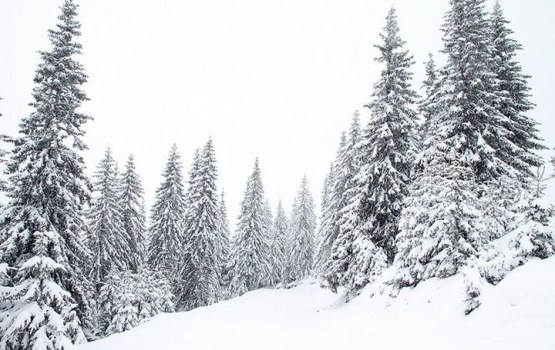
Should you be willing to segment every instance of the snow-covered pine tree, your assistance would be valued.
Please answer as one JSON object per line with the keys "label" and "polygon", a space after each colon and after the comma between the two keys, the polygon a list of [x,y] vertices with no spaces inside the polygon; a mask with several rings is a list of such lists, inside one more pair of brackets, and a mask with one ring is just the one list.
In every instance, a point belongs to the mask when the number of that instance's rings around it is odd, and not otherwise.
{"label": "snow-covered pine tree", "polygon": [[217,176],[215,153],[211,138],[204,147],[200,156],[198,164],[198,171],[190,180],[190,188],[188,192],[188,205],[185,220],[183,237],[185,246],[185,257],[181,272],[184,285],[183,294],[179,296],[178,309],[189,310],[197,307],[209,305],[217,301],[220,285],[220,278],[219,264],[222,259],[218,255],[221,251],[218,233],[220,217],[217,188],[216,184]]}
{"label": "snow-covered pine tree", "polygon": [[353,180],[354,185],[347,191],[350,200],[342,210],[340,234],[334,244],[331,258],[328,262],[324,276],[329,287],[334,290],[339,286],[346,286],[349,292],[355,292],[364,286],[388,264],[392,262],[395,252],[395,240],[398,230],[398,221],[409,183],[416,149],[416,113],[412,108],[417,96],[410,86],[412,74],[409,70],[414,60],[403,47],[405,43],[400,37],[395,9],[391,9],[387,16],[384,32],[381,36],[383,43],[375,46],[380,50],[380,56],[375,60],[385,65],[380,78],[375,84],[371,102],[367,106],[371,112],[371,119],[362,136],[360,144],[361,168]]}
{"label": "snow-covered pine tree", "polygon": [[90,309],[88,301],[90,286],[82,271],[88,260],[90,254],[83,240],[87,228],[83,213],[83,207],[90,199],[90,182],[86,175],[85,164],[79,152],[87,148],[82,140],[84,124],[92,118],[77,111],[87,98],[81,86],[86,80],[84,69],[73,57],[81,53],[81,45],[74,40],[80,35],[76,14],[77,6],[70,0],[66,0],[61,7],[61,13],[56,29],[48,31],[52,47],[49,51],[41,52],[41,61],[36,72],[31,115],[22,120],[19,137],[14,142],[15,147],[7,167],[10,174],[10,200],[0,216],[0,230],[3,241],[0,247],[0,262],[10,268],[9,284],[0,297],[0,349],[71,349],[73,345],[85,341],[84,328],[90,327]]}
{"label": "snow-covered pine tree", "polygon": [[147,233],[146,214],[144,206],[144,193],[141,181],[136,171],[135,165],[134,156],[130,154],[120,179],[118,201],[121,208],[123,229],[125,230],[128,241],[127,245],[128,255],[127,265],[133,272],[137,272],[139,267],[146,263],[146,253],[147,245],[146,241]]}
{"label": "snow-covered pine tree", "polygon": [[219,217],[217,235],[217,246],[218,252],[217,254],[219,270],[218,275],[220,287],[219,290],[218,300],[226,300],[229,296],[228,290],[229,286],[229,279],[230,277],[228,269],[230,250],[230,240],[231,234],[227,211],[227,206],[225,200],[225,195],[223,189],[222,191],[219,204]]}
{"label": "snow-covered pine tree", "polygon": [[545,149],[538,134],[538,123],[526,115],[534,106],[529,100],[528,76],[523,74],[521,65],[516,58],[517,53],[522,49],[520,44],[511,37],[513,33],[509,26],[509,21],[505,18],[499,1],[497,1],[490,17],[490,36],[493,60],[492,68],[495,78],[495,90],[500,99],[496,108],[505,117],[503,126],[506,130],[507,140],[499,144],[501,150],[496,153],[504,163],[509,165],[513,171],[506,177],[504,189],[493,192],[498,196],[503,195],[509,198],[502,201],[494,198],[493,205],[500,204],[506,206],[514,215],[504,228],[508,231],[511,254],[505,254],[504,266],[494,274],[494,283],[509,271],[531,257],[547,258],[555,253],[555,241],[545,218],[553,214],[552,208],[543,204],[534,194],[534,170],[543,167],[543,160],[533,151]]}
{"label": "snow-covered pine tree", "polygon": [[286,248],[287,254],[283,279],[286,285],[300,281],[309,276],[312,270],[315,248],[314,239],[316,227],[316,216],[314,210],[314,202],[308,186],[308,181],[305,175],[301,181],[301,186],[294,201]]}
{"label": "snow-covered pine tree", "polygon": [[180,270],[181,262],[184,250],[182,236],[183,226],[186,204],[182,174],[182,168],[181,159],[175,144],[173,144],[166,164],[162,174],[163,180],[156,192],[155,202],[151,210],[149,233],[148,262],[151,268],[164,274],[169,281],[172,287],[172,292],[178,297],[182,288],[182,282],[177,272]]}
{"label": "snow-covered pine tree", "polygon": [[329,192],[323,198],[327,199],[322,204],[320,223],[318,230],[318,243],[316,255],[314,263],[314,269],[315,273],[319,274],[323,273],[331,253],[332,246],[337,236],[338,231],[334,230],[334,224],[338,219],[338,212],[341,195],[335,191],[336,185],[344,182],[338,180],[337,167],[341,163],[341,159],[344,159],[347,137],[345,132],[342,132],[338,149],[335,160],[332,162],[327,180],[330,184],[324,185],[324,192]]}
{"label": "snow-covered pine tree", "polygon": [[317,248],[315,257],[314,262],[313,270],[315,273],[319,273],[321,264],[319,262],[320,244],[322,240],[324,235],[323,233],[327,231],[329,226],[329,219],[330,215],[327,213],[330,205],[330,200],[333,180],[334,172],[333,163],[331,163],[329,170],[324,179],[324,183],[322,188],[321,195],[319,222],[318,228],[316,233],[315,242]]}
{"label": "snow-covered pine tree", "polygon": [[271,234],[271,250],[272,264],[274,272],[273,276],[277,276],[277,280],[271,281],[271,285],[276,285],[283,282],[285,270],[286,259],[288,255],[286,250],[287,246],[289,230],[289,223],[281,201],[280,200],[277,209],[276,216],[272,225]]}
{"label": "snow-covered pine tree", "polygon": [[264,254],[267,260],[267,264],[272,267],[271,272],[266,278],[264,282],[264,286],[271,286],[276,285],[276,283],[279,279],[280,274],[279,271],[273,268],[275,260],[275,257],[271,254],[273,254],[272,243],[273,245],[273,231],[272,233],[274,219],[270,204],[268,199],[266,198],[264,206],[264,220],[265,234],[267,238],[268,246],[267,245],[268,250]]}
{"label": "snow-covered pine tree", "polygon": [[397,222],[402,206],[402,202],[406,194],[412,168],[412,163],[416,150],[416,137],[415,130],[417,113],[411,108],[417,96],[410,86],[412,75],[410,69],[414,60],[403,47],[405,43],[400,37],[395,9],[391,8],[386,20],[385,33],[381,35],[383,43],[377,46],[381,55],[375,60],[385,65],[379,80],[375,85],[371,103],[367,105],[371,112],[371,119],[363,137],[363,153],[367,158],[362,160],[364,167],[360,173],[357,182],[367,189],[367,201],[370,205],[362,208],[363,225],[368,228],[367,233],[376,245],[383,248],[390,262],[395,254],[394,241],[397,231]]}
{"label": "snow-covered pine tree", "polygon": [[509,164],[502,160],[507,150],[509,133],[506,127],[509,119],[498,111],[498,107],[503,102],[495,87],[495,75],[492,70],[493,64],[490,28],[484,7],[485,0],[450,0],[450,9],[446,15],[443,30],[444,53],[447,57],[447,62],[441,72],[441,90],[438,103],[437,122],[445,127],[442,136],[449,138],[456,138],[459,143],[454,143],[466,162],[472,165],[478,181],[491,187],[500,185],[496,182],[504,175],[509,175],[513,173]]}
{"label": "snow-covered pine tree", "polygon": [[263,287],[268,278],[272,272],[272,267],[267,256],[270,246],[265,217],[265,198],[258,158],[257,157],[253,171],[247,182],[247,186],[241,206],[238,225],[236,233],[232,239],[232,247],[230,261],[230,269],[232,274],[232,278],[230,284],[230,291],[232,295],[240,295],[246,292]]}
{"label": "snow-covered pine tree", "polygon": [[122,209],[118,200],[118,192],[119,186],[115,160],[112,156],[110,148],[105,151],[104,157],[100,162],[94,175],[94,189],[95,193],[88,216],[90,229],[87,242],[93,258],[93,263],[90,267],[90,280],[94,282],[97,293],[112,270],[121,271],[128,269],[129,255],[129,238],[123,226]]}
{"label": "snow-covered pine tree", "polygon": [[486,242],[487,227],[484,222],[480,201],[477,195],[479,186],[471,164],[463,161],[454,138],[443,142],[437,142],[435,148],[428,152],[427,164],[422,173],[411,186],[399,224],[399,234],[396,241],[398,252],[394,263],[397,273],[394,279],[396,284],[402,287],[415,285],[421,281],[434,277],[445,278],[458,273],[470,260],[478,257],[478,252]]}
{"label": "snow-covered pine tree", "polygon": [[505,152],[497,152],[502,161],[510,165],[517,172],[516,176],[525,186],[529,186],[533,174],[532,170],[543,165],[542,159],[534,151],[546,148],[541,142],[538,129],[538,123],[526,115],[534,106],[529,100],[529,90],[528,81],[529,77],[522,72],[522,68],[516,57],[517,53],[522,49],[521,45],[511,37],[513,32],[509,27],[509,22],[504,15],[500,4],[497,0],[489,20],[489,39],[491,43],[491,52],[493,59],[491,65],[495,79],[495,89],[500,98],[499,103],[496,107],[501,114],[505,117],[503,126],[506,130],[506,136],[509,142],[500,143]]}
{"label": "snow-covered pine tree", "polygon": [[328,207],[325,211],[326,218],[322,218],[321,240],[319,243],[316,264],[320,271],[325,270],[326,266],[329,262],[334,244],[340,234],[341,226],[345,220],[344,215],[345,207],[352,202],[355,192],[352,190],[354,186],[354,179],[360,168],[361,155],[360,150],[361,132],[359,118],[359,112],[355,110],[352,120],[348,136],[341,139],[340,146],[337,157],[333,166],[333,171],[332,180],[328,202]]}

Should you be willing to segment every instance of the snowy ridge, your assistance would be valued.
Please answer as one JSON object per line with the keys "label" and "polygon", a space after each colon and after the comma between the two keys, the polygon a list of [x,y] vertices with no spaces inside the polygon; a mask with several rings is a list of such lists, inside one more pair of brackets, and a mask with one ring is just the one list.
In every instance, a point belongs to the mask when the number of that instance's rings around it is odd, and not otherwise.
{"label": "snowy ridge", "polygon": [[385,295],[376,295],[370,299],[371,287],[365,289],[360,296],[345,305],[343,297],[320,288],[315,282],[307,282],[293,289],[264,289],[251,292],[237,298],[187,312],[159,315],[135,329],[80,346],[80,350],[217,349],[353,349],[357,348],[380,349],[442,350],[451,349],[498,349],[509,350],[531,349],[538,350],[555,348],[555,286],[551,277],[555,275],[555,257],[544,260],[533,260],[513,271],[496,286],[488,285],[483,288],[480,298],[482,305],[468,316],[464,316],[464,282],[461,274],[445,279],[430,279],[413,288],[405,288],[393,299]]}

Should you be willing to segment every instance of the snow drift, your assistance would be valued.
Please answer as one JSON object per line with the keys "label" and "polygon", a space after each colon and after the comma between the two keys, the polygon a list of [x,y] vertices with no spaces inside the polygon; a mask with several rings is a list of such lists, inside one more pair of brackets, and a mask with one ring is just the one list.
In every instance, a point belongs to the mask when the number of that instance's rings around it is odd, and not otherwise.
{"label": "snow drift", "polygon": [[292,289],[268,289],[258,290],[228,301],[187,312],[160,315],[132,330],[80,346],[79,350],[216,349],[359,349],[465,349],[506,349],[555,349],[555,257],[544,260],[533,260],[517,268],[496,286],[486,285],[480,296],[481,306],[469,315],[464,317],[464,281],[460,274],[444,280],[432,279],[421,283],[415,288],[402,290],[396,298],[381,295],[370,297],[369,288],[349,303],[343,302],[344,298],[321,288],[315,283],[308,282]]}

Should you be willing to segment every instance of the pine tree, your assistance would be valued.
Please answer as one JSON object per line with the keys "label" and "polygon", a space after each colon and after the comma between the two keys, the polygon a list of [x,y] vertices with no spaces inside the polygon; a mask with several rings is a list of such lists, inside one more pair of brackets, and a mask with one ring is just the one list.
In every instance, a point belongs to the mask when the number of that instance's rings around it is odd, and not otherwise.
{"label": "pine tree", "polygon": [[286,258],[288,257],[287,250],[287,246],[289,231],[289,223],[286,214],[280,201],[277,208],[276,216],[273,222],[271,232],[271,251],[270,256],[272,257],[273,275],[277,278],[273,281],[271,281],[271,285],[276,285],[283,282],[283,279],[286,272],[285,270],[286,266]]}
{"label": "pine tree", "polygon": [[222,191],[219,204],[219,217],[217,235],[217,252],[216,256],[218,259],[218,264],[219,268],[218,275],[220,285],[218,299],[223,301],[229,297],[228,293],[229,281],[230,278],[228,268],[230,252],[230,240],[231,234],[228,217],[224,191]]}
{"label": "pine tree", "polygon": [[495,90],[495,75],[493,71],[492,47],[488,22],[484,8],[484,0],[450,0],[451,9],[446,15],[443,27],[444,52],[447,57],[447,63],[441,73],[442,92],[438,102],[439,108],[436,122],[444,127],[441,137],[453,139],[452,144],[457,147],[464,161],[472,165],[478,181],[491,186],[498,186],[497,180],[512,173],[510,166],[502,160],[506,155],[508,144],[507,137],[510,133],[505,127],[509,121],[507,117],[501,114],[497,108],[503,101]]}
{"label": "pine tree", "polygon": [[88,215],[90,231],[87,242],[93,256],[94,262],[91,267],[90,278],[95,284],[98,293],[102,285],[111,271],[122,271],[128,268],[129,255],[128,248],[129,238],[123,226],[122,209],[118,200],[118,175],[115,161],[111,154],[111,148],[107,148],[104,158],[100,162],[94,177],[94,187],[96,195],[93,199],[90,211]]}
{"label": "pine tree", "polygon": [[398,252],[395,263],[398,273],[394,281],[401,286],[414,286],[420,281],[435,277],[446,278],[459,272],[472,260],[478,258],[478,253],[486,242],[485,238],[487,229],[477,194],[479,185],[471,165],[462,161],[455,146],[446,142],[438,145],[433,154],[429,156],[427,165],[422,174],[411,186],[410,195],[406,200],[406,206],[402,213],[400,221],[400,232],[397,238]]}
{"label": "pine tree", "polygon": [[371,119],[362,136],[360,144],[361,167],[353,181],[354,185],[348,190],[349,201],[342,210],[340,233],[332,249],[332,259],[328,262],[324,278],[333,291],[339,286],[346,286],[351,293],[363,287],[388,264],[392,262],[395,252],[395,240],[398,230],[398,221],[410,179],[416,148],[416,113],[412,108],[417,96],[410,86],[412,75],[409,70],[414,60],[403,47],[405,43],[400,37],[395,10],[391,9],[387,17],[381,45],[376,45],[381,55],[375,60],[385,65],[381,73],[381,77],[375,85],[371,103],[367,105],[371,112]]}
{"label": "pine tree", "polygon": [[534,106],[529,100],[530,90],[528,83],[529,76],[523,74],[521,65],[516,59],[516,55],[522,48],[518,42],[511,38],[513,31],[508,27],[510,22],[504,16],[500,3],[496,1],[493,11],[489,19],[490,27],[489,39],[491,43],[492,68],[495,79],[495,91],[501,98],[496,108],[505,117],[503,124],[508,141],[501,144],[504,151],[498,153],[502,161],[510,165],[517,173],[518,183],[522,182],[528,187],[533,175],[531,169],[542,166],[543,160],[533,151],[545,149],[539,136],[538,123],[526,115]]}
{"label": "pine tree", "polygon": [[400,38],[395,9],[391,9],[382,36],[383,44],[376,46],[382,55],[375,60],[385,65],[381,78],[375,85],[372,102],[367,106],[373,115],[364,135],[363,153],[369,157],[363,160],[364,168],[360,173],[363,186],[369,189],[367,201],[369,205],[364,208],[363,217],[372,241],[383,249],[391,262],[395,252],[394,241],[397,230],[396,225],[410,179],[412,160],[415,154],[415,130],[416,113],[410,106],[415,103],[416,93],[409,87],[413,75],[409,70],[413,63],[413,59],[403,48],[405,42]]}
{"label": "pine tree", "polygon": [[231,295],[240,295],[246,292],[263,287],[272,272],[272,267],[267,256],[270,247],[265,217],[265,198],[258,159],[256,159],[253,172],[247,182],[247,186],[241,207],[236,234],[232,237],[232,246],[230,262],[230,268],[232,275],[230,286]]}
{"label": "pine tree", "polygon": [[310,275],[315,252],[314,236],[316,227],[316,216],[314,212],[314,204],[312,196],[308,187],[308,182],[306,176],[302,178],[301,186],[294,201],[287,243],[286,267],[284,274],[284,282],[287,284],[298,282]]}
{"label": "pine tree", "polygon": [[220,277],[219,264],[222,258],[217,255],[220,253],[218,231],[220,223],[217,187],[216,188],[217,173],[214,147],[210,139],[203,149],[199,159],[198,171],[190,181],[190,186],[184,231],[185,253],[184,265],[182,269],[182,279],[185,284],[178,307],[187,310],[202,306],[209,305],[217,301],[220,285]]}
{"label": "pine tree", "polygon": [[325,210],[326,218],[322,218],[322,237],[318,248],[318,252],[316,258],[316,264],[321,272],[331,257],[332,248],[340,233],[341,227],[345,219],[345,207],[352,201],[352,197],[356,194],[353,190],[355,177],[360,169],[361,154],[360,149],[361,133],[359,121],[359,114],[357,110],[353,115],[352,121],[348,136],[342,139],[336,160],[333,166],[332,181],[328,201],[328,208]]}
{"label": "pine tree", "polygon": [[144,193],[141,181],[136,171],[134,158],[131,154],[128,159],[123,173],[120,180],[118,201],[121,208],[123,228],[126,232],[128,255],[129,259],[128,266],[133,272],[137,272],[139,267],[146,263],[146,239],[147,233],[146,218],[146,214],[144,206]]}
{"label": "pine tree", "polygon": [[330,200],[332,193],[332,187],[334,172],[333,163],[331,163],[328,173],[325,175],[323,187],[321,193],[320,213],[319,218],[319,223],[316,235],[315,242],[317,247],[317,251],[316,255],[313,269],[316,273],[320,273],[320,268],[323,264],[319,261],[320,259],[320,247],[326,232],[329,230],[330,222],[329,222],[331,215],[328,211],[328,208],[330,208]]}
{"label": "pine tree", "polygon": [[80,35],[80,25],[75,18],[77,6],[70,0],[66,0],[61,7],[61,13],[56,29],[49,31],[49,37],[52,47],[50,51],[41,52],[41,61],[36,72],[31,114],[20,123],[20,137],[15,140],[15,147],[7,168],[10,175],[10,201],[0,215],[0,229],[3,242],[0,247],[1,262],[10,268],[9,286],[3,290],[0,300],[0,349],[69,349],[75,344],[85,342],[84,327],[90,327],[90,310],[88,302],[89,285],[82,271],[89,257],[89,252],[83,241],[83,236],[87,229],[83,214],[83,206],[89,202],[91,185],[87,177],[84,162],[79,153],[87,147],[82,140],[84,124],[92,118],[77,111],[87,97],[80,87],[86,80],[84,69],[74,58],[81,50],[81,45],[73,40]]}
{"label": "pine tree", "polygon": [[183,183],[181,159],[175,144],[171,148],[166,165],[162,174],[163,180],[156,192],[156,199],[151,211],[151,215],[149,231],[148,264],[156,271],[162,272],[170,282],[172,288],[172,292],[177,296],[181,295],[182,281],[177,275],[181,265],[181,258],[184,251],[182,235],[186,203]]}
{"label": "pine tree", "polygon": [[337,237],[339,225],[337,223],[342,194],[341,189],[344,189],[344,178],[339,173],[338,168],[342,163],[341,159],[345,159],[345,149],[347,141],[346,133],[342,132],[338,149],[335,160],[330,167],[330,172],[326,180],[330,182],[325,186],[324,191],[328,193],[323,196],[322,210],[318,235],[319,239],[314,268],[316,273],[323,273],[331,253],[332,247]]}

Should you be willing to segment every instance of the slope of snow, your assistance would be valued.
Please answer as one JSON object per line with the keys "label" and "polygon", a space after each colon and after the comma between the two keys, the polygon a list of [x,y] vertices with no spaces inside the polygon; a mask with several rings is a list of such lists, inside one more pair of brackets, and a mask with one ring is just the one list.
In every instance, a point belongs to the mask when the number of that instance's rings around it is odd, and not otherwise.
{"label": "slope of snow", "polygon": [[437,350],[524,349],[555,349],[555,257],[543,261],[535,260],[513,271],[497,286],[488,286],[482,291],[480,307],[468,316],[463,315],[463,290],[462,278],[458,276],[443,280],[430,280],[413,289],[405,289],[394,299],[383,295],[370,298],[368,291],[345,305],[341,297],[319,287],[314,283],[307,283],[289,290],[258,290],[228,301],[188,312],[160,315],[133,330],[80,346],[79,350],[107,350],[242,349],[385,349]]}

